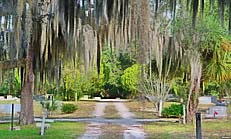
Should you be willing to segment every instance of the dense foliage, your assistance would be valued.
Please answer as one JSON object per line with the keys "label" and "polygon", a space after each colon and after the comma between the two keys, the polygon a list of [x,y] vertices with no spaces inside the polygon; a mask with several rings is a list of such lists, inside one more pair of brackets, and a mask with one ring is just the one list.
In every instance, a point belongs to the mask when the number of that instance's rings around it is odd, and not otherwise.
{"label": "dense foliage", "polygon": [[19,97],[20,96],[21,86],[21,80],[19,76],[19,74],[17,74],[17,71],[8,71],[10,72],[6,72],[4,76],[7,78],[3,80],[0,85],[0,96],[12,95],[15,96]]}
{"label": "dense foliage", "polygon": [[172,104],[168,107],[163,109],[162,113],[163,117],[169,117],[167,118],[173,117],[171,118],[175,117],[179,117],[180,118],[183,114],[183,109],[182,105],[176,104]]}

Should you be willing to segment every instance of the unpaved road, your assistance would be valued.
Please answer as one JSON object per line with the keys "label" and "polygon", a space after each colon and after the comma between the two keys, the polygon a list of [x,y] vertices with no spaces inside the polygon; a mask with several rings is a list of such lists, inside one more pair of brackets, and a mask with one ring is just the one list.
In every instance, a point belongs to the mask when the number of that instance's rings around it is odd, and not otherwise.
{"label": "unpaved road", "polygon": [[[135,122],[129,122],[129,125],[127,121],[133,121],[134,114],[130,112],[128,108],[125,106],[123,102],[116,102],[112,103],[114,104],[118,112],[121,117],[122,123],[115,125],[108,126],[104,123],[99,123],[95,122],[89,123],[85,133],[78,139],[112,139],[114,136],[114,138],[129,139],[144,139],[146,135],[142,128],[141,129],[142,125]],[[105,107],[109,104],[112,104],[109,102],[103,102],[101,103],[97,103],[95,107],[95,112],[94,110],[93,114],[97,119],[105,120],[103,119]],[[107,129],[103,128],[103,127],[107,126]],[[112,127],[116,127],[116,129],[114,128]]]}

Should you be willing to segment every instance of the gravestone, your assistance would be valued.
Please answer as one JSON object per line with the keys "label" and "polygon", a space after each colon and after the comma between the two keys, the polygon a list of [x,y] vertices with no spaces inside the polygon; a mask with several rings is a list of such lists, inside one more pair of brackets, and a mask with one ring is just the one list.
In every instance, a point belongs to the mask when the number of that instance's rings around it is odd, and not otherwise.
{"label": "gravestone", "polygon": [[211,104],[212,102],[211,96],[201,96],[203,97],[199,97],[199,104]]}
{"label": "gravestone", "polygon": [[5,100],[18,100],[19,98],[11,96],[12,95],[7,95]]}
{"label": "gravestone", "polygon": [[172,94],[168,94],[166,98],[166,101],[171,102],[175,102],[180,100],[181,99],[177,96]]}
{"label": "gravestone", "polygon": [[101,100],[101,97],[94,97],[94,100]]}
{"label": "gravestone", "polygon": [[7,95],[7,100],[12,100],[14,98],[10,95]]}
{"label": "gravestone", "polygon": [[45,101],[45,96],[43,95],[34,95],[33,98],[35,100],[41,102],[41,101]]}
{"label": "gravestone", "polygon": [[88,95],[84,95],[80,100],[88,100],[89,98],[89,96]]}
{"label": "gravestone", "polygon": [[[11,113],[11,106],[12,108],[11,104],[0,104],[0,112],[5,113]],[[20,104],[14,104],[14,112],[16,113],[20,112],[21,106]]]}
{"label": "gravestone", "polygon": [[5,100],[4,96],[0,96],[0,100]]}
{"label": "gravestone", "polygon": [[221,100],[215,104],[217,105],[215,106],[227,106],[228,104],[229,103],[225,100]]}
{"label": "gravestone", "polygon": [[217,102],[217,97],[215,96],[211,96],[211,102],[216,104]]}
{"label": "gravestone", "polygon": [[214,107],[210,107],[205,117],[208,118],[220,118],[228,116],[227,115],[227,107],[223,106],[212,106]]}

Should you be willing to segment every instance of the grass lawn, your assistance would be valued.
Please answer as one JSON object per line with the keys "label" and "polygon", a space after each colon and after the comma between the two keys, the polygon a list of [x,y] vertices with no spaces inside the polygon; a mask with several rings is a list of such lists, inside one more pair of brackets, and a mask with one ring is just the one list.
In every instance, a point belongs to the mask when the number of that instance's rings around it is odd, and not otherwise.
{"label": "grass lawn", "polygon": [[[135,114],[136,118],[143,118],[147,119],[158,118],[156,115],[158,114],[156,113],[155,112],[154,106],[151,102],[145,101],[129,101],[131,102],[126,102],[125,105],[129,108],[131,112]],[[168,107],[172,104],[176,104],[176,102],[165,102],[163,108]]]}
{"label": "grass lawn", "polygon": [[115,106],[116,105],[110,104],[106,106],[104,112],[105,113],[103,117],[107,119],[112,119],[121,118]]}
{"label": "grass lawn", "polygon": [[78,123],[62,122],[58,122],[56,123],[52,123],[50,128],[46,131],[44,137],[42,137],[39,135],[40,129],[36,127],[34,126],[36,125],[25,126],[21,127],[21,130],[19,131],[9,131],[10,124],[0,124],[0,131],[1,139],[74,139],[78,136],[82,135],[84,133],[86,124],[82,123]]}
{"label": "grass lawn", "polygon": [[[175,123],[151,123],[153,124],[148,124],[144,125],[144,127],[145,131],[149,134],[149,138],[152,139],[186,139],[195,138],[195,126],[191,124],[192,125],[186,125]],[[203,121],[202,126],[203,134],[202,132],[203,138],[204,139],[220,139],[226,137],[227,137],[231,138],[231,121],[223,120],[211,120],[209,121]]]}

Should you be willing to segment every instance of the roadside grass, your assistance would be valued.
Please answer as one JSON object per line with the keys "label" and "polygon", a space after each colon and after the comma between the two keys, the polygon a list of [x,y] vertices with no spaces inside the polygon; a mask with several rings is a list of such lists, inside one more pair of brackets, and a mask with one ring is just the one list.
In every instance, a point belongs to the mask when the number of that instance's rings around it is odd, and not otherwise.
{"label": "roadside grass", "polygon": [[58,111],[54,113],[55,114],[48,117],[53,118],[93,118],[93,112],[95,108],[96,102],[90,101],[78,101],[77,103],[75,102],[63,102],[63,104],[71,103],[76,105],[77,106],[77,110],[73,113],[67,114],[62,113],[61,110],[58,110]]}
{"label": "roadside grass", "polygon": [[0,100],[0,104],[20,104],[20,101],[12,100]]}
{"label": "roadside grass", "polygon": [[116,119],[121,118],[115,106],[116,105],[110,104],[106,106],[104,112],[104,116],[103,117],[107,119]]}
{"label": "roadside grass", "polygon": [[[129,101],[131,102],[126,102],[125,104],[130,110],[130,112],[134,113],[136,117],[134,118],[142,118],[147,119],[158,118],[156,111],[154,107],[154,104],[150,102],[146,101]],[[165,102],[163,106],[165,109],[165,107],[169,107],[172,104],[179,104],[176,102]]]}
{"label": "roadside grass", "polygon": [[0,124],[0,131],[1,139],[74,139],[78,136],[82,135],[84,133],[86,124],[77,122],[74,123],[66,122],[58,122],[56,123],[52,123],[50,128],[47,130],[46,131],[44,136],[42,138],[39,134],[40,130],[40,128],[38,128],[34,125],[26,126],[21,127],[21,130],[17,131],[9,131],[10,124]]}
{"label": "roadside grass", "polygon": [[[78,109],[73,113],[69,114],[65,114],[60,111],[62,110],[58,110],[53,113],[49,118],[92,118],[93,116],[93,112],[95,108],[95,103],[97,102],[89,101],[78,101],[77,103],[75,102],[62,102],[65,103],[72,103],[77,105]],[[34,104],[34,112],[36,117],[42,117],[42,114],[43,110],[42,105],[38,102],[34,101],[33,106]],[[15,101],[11,101],[3,100],[5,101],[0,101],[0,104],[20,104],[19,102]],[[0,117],[5,116],[9,116],[6,114],[0,113]]]}
{"label": "roadside grass", "polygon": [[[150,139],[168,139],[172,138],[177,139],[184,139],[195,138],[195,125],[192,124],[186,125],[181,124],[177,123],[151,123],[153,124],[148,124],[144,125],[144,128],[145,130],[148,134]],[[228,138],[228,137],[231,138],[231,121],[225,120],[211,120],[207,121],[203,121],[202,126],[202,134],[204,139],[220,139],[225,137]]]}
{"label": "roadside grass", "polygon": [[154,110],[155,112],[154,106],[151,102],[143,101],[129,101],[131,102],[126,102],[125,105],[131,110],[129,111],[135,114],[135,118],[146,118],[144,119],[148,118],[146,119],[154,118],[158,118],[155,115]]}

